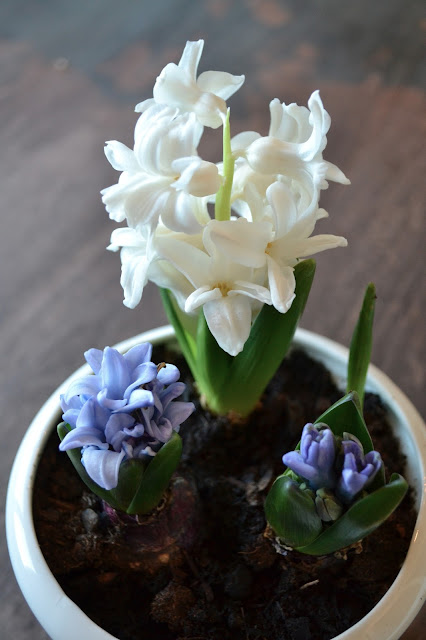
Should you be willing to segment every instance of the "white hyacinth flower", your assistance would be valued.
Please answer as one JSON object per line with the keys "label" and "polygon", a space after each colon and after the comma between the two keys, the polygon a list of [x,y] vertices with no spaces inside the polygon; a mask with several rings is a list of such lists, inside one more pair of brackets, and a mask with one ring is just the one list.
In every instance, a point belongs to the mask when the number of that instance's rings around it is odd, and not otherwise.
{"label": "white hyacinth flower", "polygon": [[[265,197],[267,187],[277,180],[285,182],[302,200],[298,207],[300,213],[303,205],[305,215],[309,215],[317,209],[321,189],[327,189],[329,180],[346,184],[350,183],[344,174],[334,165],[323,159],[322,153],[327,143],[326,135],[330,126],[330,117],[324,108],[318,90],[311,95],[308,103],[309,109],[295,104],[286,105],[275,98],[270,104],[271,123],[268,136],[263,137],[255,132],[243,132],[232,139],[232,150],[238,158],[234,178],[233,199],[250,201],[252,207],[255,189],[260,197]],[[236,205],[237,210],[242,206],[239,201]]]}
{"label": "white hyacinth flower", "polygon": [[122,266],[120,283],[124,292],[124,305],[133,309],[138,305],[142,298],[143,290],[149,280],[154,282],[157,286],[172,290],[175,294],[178,304],[183,308],[187,298],[192,291],[191,285],[181,273],[171,264],[165,261],[158,252],[157,243],[159,237],[173,238],[201,248],[202,244],[201,235],[187,235],[173,232],[160,224],[153,234],[146,228],[136,229],[124,227],[114,230],[111,235],[111,244],[106,248],[114,252],[121,250],[120,254]]}
{"label": "white hyacinth flower", "polygon": [[[249,226],[246,220],[220,222],[213,220],[204,228],[203,235],[204,250],[177,239],[162,237],[158,239],[159,253],[179,271],[192,286],[192,293],[187,297],[184,308],[187,313],[192,313],[202,307],[210,331],[222,349],[234,357],[242,350],[250,333],[253,311],[258,309],[259,304],[271,304],[271,297],[267,288],[263,286],[266,271],[258,268],[257,256],[266,245],[271,232],[270,226],[257,227],[257,232],[245,235],[243,225]],[[231,239],[235,241],[226,255],[218,251],[215,246],[215,228],[228,223],[235,230]],[[234,249],[238,255],[241,262],[233,260]],[[252,242],[252,252],[244,240]]]}
{"label": "white hyacinth flower", "polygon": [[[164,104],[177,108],[182,112],[193,112],[201,125],[216,128],[222,125],[223,119],[226,114],[226,100],[240,88],[244,81],[244,76],[235,76],[227,72],[209,71],[202,73],[197,79],[197,71],[205,40],[199,40],[195,42],[187,42],[181,58],[178,64],[170,63],[163,69],[156,81],[153,92],[154,101],[159,104]],[[143,111],[147,105],[153,104],[151,99],[136,105],[136,111]]]}
{"label": "white hyacinth flower", "polygon": [[200,131],[194,114],[177,115],[177,111],[161,105],[152,105],[140,116],[135,129],[135,142],[133,151],[119,141],[111,141],[106,144],[105,153],[112,166],[122,173],[117,184],[102,190],[102,198],[108,212],[113,220],[120,222],[126,219],[129,226],[137,228],[147,225],[153,230],[160,218],[166,226],[173,230],[196,234],[208,220],[207,213],[202,217],[202,209],[193,199],[215,194],[221,185],[221,178],[215,164],[201,160],[196,151],[200,137]]}
{"label": "white hyacinth flower", "polygon": [[288,311],[295,297],[295,288],[294,267],[300,259],[331,248],[347,246],[346,238],[327,234],[311,236],[317,220],[325,215],[320,208],[316,215],[300,216],[292,193],[286,185],[277,181],[268,187],[266,195],[269,206],[264,211],[263,221],[259,221],[260,215],[256,215],[257,222],[250,223],[243,219],[226,222],[215,222],[210,235],[215,247],[226,259],[231,255],[234,261],[241,264],[267,268],[267,278],[273,306],[281,313]]}

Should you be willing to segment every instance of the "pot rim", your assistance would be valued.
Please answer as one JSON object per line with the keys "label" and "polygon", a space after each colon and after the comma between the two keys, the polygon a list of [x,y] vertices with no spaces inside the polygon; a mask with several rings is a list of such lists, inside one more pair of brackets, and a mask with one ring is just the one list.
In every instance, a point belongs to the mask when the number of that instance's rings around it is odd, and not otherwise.
{"label": "pot rim", "polygon": [[[57,388],[34,417],[19,447],[11,472],[6,501],[6,531],[10,557],[17,581],[32,611],[49,635],[57,639],[57,629],[61,630],[60,640],[73,640],[80,635],[95,640],[116,640],[116,638],[94,623],[62,590],[50,570],[38,545],[32,517],[32,489],[41,453],[60,412],[59,395],[64,392],[72,380],[91,372],[87,363],[77,370]],[[392,426],[399,432],[403,451],[412,462],[407,472],[409,482],[416,487],[416,501],[419,512],[409,550],[401,570],[387,593],[365,617],[332,640],[358,640],[361,636],[368,640],[396,640],[410,624],[422,606],[426,593],[423,550],[426,546],[426,485],[422,490],[423,480],[426,476],[426,428],[420,415],[402,391],[377,367],[370,365],[365,389],[379,394],[387,408]],[[302,348],[329,368],[338,385],[343,388],[348,353],[348,349],[330,339],[303,329],[297,329],[293,346]],[[140,334],[115,345],[121,352],[143,341],[156,343],[174,338],[173,327],[166,325]]]}

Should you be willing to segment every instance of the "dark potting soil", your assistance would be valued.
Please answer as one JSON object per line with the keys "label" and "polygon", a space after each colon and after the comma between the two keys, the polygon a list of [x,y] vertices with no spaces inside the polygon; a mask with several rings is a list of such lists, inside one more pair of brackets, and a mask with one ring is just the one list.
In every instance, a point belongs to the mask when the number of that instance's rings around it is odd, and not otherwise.
{"label": "dark potting soil", "polygon": [[[341,396],[325,368],[297,350],[285,360],[263,396],[261,404],[245,422],[232,417],[214,417],[200,407],[183,362],[179,366],[188,385],[187,394],[199,408],[180,429],[185,449],[173,488],[154,516],[124,525],[121,518],[109,518],[100,500],[88,491],[76,475],[66,454],[59,452],[57,436],[53,433],[37,472],[34,513],[37,534],[43,554],[65,593],[96,623],[121,640],[324,640],[334,637],[357,622],[381,599],[395,578],[406,556],[416,517],[411,496],[407,495],[398,509],[381,528],[346,553],[317,558],[290,551],[277,554],[271,532],[266,529],[262,503],[275,477],[283,471],[282,454],[295,446],[305,423],[312,421]],[[375,446],[382,454],[388,474],[404,470],[405,460],[386,420],[385,411],[378,396],[366,394],[365,415]],[[176,355],[157,351],[153,361],[176,361]]]}

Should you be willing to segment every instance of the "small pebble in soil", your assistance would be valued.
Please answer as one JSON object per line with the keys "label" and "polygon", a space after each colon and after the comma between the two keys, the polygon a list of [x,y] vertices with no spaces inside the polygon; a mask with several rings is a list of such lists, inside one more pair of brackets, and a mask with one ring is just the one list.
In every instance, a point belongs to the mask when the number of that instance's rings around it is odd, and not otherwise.
{"label": "small pebble in soil", "polygon": [[90,508],[85,508],[81,513],[81,517],[82,523],[86,532],[87,533],[91,533],[95,531],[98,526],[99,522],[99,516],[94,510]]}

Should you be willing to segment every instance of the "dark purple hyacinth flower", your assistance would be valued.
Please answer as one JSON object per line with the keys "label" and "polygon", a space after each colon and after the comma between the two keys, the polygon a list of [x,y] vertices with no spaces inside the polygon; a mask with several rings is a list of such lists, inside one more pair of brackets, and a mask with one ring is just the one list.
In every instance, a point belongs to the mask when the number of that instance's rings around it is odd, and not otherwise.
{"label": "dark purple hyacinth flower", "polygon": [[351,439],[343,440],[341,445],[344,456],[342,471],[337,485],[336,494],[340,500],[347,504],[353,501],[357,495],[371,483],[382,465],[382,460],[380,454],[376,451],[370,451],[365,456],[361,443],[352,435]]}
{"label": "dark purple hyacinth flower", "polygon": [[192,403],[174,401],[185,390],[185,384],[177,382],[180,376],[179,370],[174,365],[168,364],[158,367],[151,361],[152,345],[144,342],[123,355],[113,348],[107,347],[103,350],[91,349],[85,353],[85,358],[95,373],[73,381],[65,394],[61,396],[63,418],[72,428],[60,444],[61,451],[82,447],[82,462],[89,476],[101,487],[108,490],[117,487],[120,464],[126,459],[152,457],[171,437],[174,431],[178,431],[181,423],[195,410]]}
{"label": "dark purple hyacinth flower", "polygon": [[321,488],[334,488],[336,481],[334,467],[336,451],[336,444],[334,435],[331,430],[325,425],[319,425],[314,426],[311,422],[304,426],[301,439],[300,451],[292,451],[285,454],[282,459],[284,464],[297,474],[307,481],[310,487],[315,490]]}

